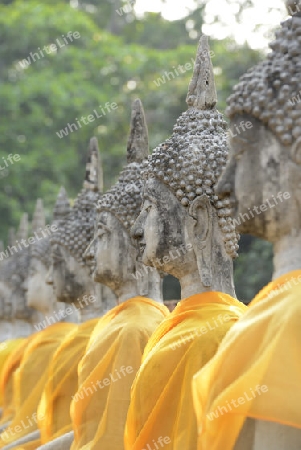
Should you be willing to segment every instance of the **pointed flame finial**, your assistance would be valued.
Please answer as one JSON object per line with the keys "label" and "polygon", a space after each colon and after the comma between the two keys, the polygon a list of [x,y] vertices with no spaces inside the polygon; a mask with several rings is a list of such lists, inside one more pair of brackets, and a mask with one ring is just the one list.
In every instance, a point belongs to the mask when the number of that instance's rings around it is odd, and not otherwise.
{"label": "pointed flame finial", "polygon": [[53,220],[61,220],[65,218],[70,212],[71,208],[70,209],[70,204],[66,191],[64,187],[61,187],[54,207],[53,214]]}
{"label": "pointed flame finial", "polygon": [[214,108],[217,102],[217,96],[214,77],[213,68],[210,56],[210,50],[208,42],[208,36],[202,35],[200,39],[195,62],[194,71],[188,90],[186,101],[189,107],[194,107],[201,110],[209,110]]}
{"label": "pointed flame finial", "polygon": [[28,237],[29,224],[28,221],[28,214],[26,213],[24,213],[21,218],[19,227],[16,238],[20,241],[23,239],[27,239]]}
{"label": "pointed flame finial", "polygon": [[41,199],[37,199],[36,205],[33,217],[32,224],[32,232],[38,231],[40,228],[44,228],[46,223],[44,210],[43,203]]}
{"label": "pointed flame finial", "polygon": [[99,153],[98,141],[96,137],[92,137],[89,144],[87,161],[86,166],[86,173],[84,183],[83,185],[84,189],[91,190],[97,192],[103,192],[103,169],[101,159]]}
{"label": "pointed flame finial", "polygon": [[136,162],[140,163],[147,157],[149,153],[149,149],[148,130],[146,122],[145,115],[142,103],[140,99],[136,99],[133,103],[132,108],[130,130],[127,147],[127,162],[129,163]]}

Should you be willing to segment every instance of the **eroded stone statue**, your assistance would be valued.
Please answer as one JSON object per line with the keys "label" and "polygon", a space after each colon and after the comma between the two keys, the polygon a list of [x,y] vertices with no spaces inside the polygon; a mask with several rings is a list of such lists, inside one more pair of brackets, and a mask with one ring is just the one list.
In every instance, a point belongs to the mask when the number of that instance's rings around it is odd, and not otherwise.
{"label": "eroded stone statue", "polygon": [[[217,195],[231,197],[231,204],[240,231],[270,241],[274,248],[274,266],[273,281],[260,292],[251,303],[246,314],[231,330],[221,345],[216,357],[206,369],[198,374],[195,383],[196,401],[199,405],[199,425],[204,431],[200,435],[200,448],[247,450],[261,450],[269,448],[276,450],[296,450],[301,448],[301,425],[299,377],[300,357],[300,329],[301,231],[300,227],[301,171],[301,104],[294,98],[300,89],[301,73],[301,50],[300,46],[301,24],[301,14],[298,12],[282,24],[276,35],[276,39],[270,46],[272,51],[267,58],[242,76],[229,99],[227,111],[230,118],[231,135],[228,162],[217,188]],[[227,404],[227,414],[221,414],[211,422],[208,417]],[[238,133],[237,128],[248,123],[243,132]],[[205,385],[208,390],[206,398],[201,392]]]}
{"label": "eroded stone statue", "polygon": [[[96,203],[99,198],[102,187],[102,173],[99,164],[99,157],[97,141],[94,137],[90,142],[86,174],[83,189],[76,199],[75,204],[68,215],[61,216],[67,200],[61,199],[60,203],[56,205],[56,210],[60,211],[60,220],[56,220],[57,232],[51,236],[52,257],[51,266],[46,280],[52,288],[53,285],[57,300],[73,303],[72,308],[69,304],[66,309],[67,313],[74,307],[79,309],[82,323],[78,326],[71,335],[67,337],[52,360],[49,369],[49,375],[38,411],[42,418],[39,422],[41,449],[48,448],[69,448],[74,437],[68,432],[72,430],[70,414],[70,402],[77,390],[78,382],[77,367],[84,353],[93,330],[103,312],[102,300],[104,297],[108,304],[114,297],[108,288],[95,283],[91,277],[91,265],[86,263],[83,254],[93,237]],[[56,310],[55,316],[59,315]],[[54,216],[58,219],[56,212]]]}
{"label": "eroded stone statue", "polygon": [[9,247],[12,253],[8,258],[1,263],[0,274],[0,288],[1,322],[0,341],[21,337],[25,337],[31,334],[33,330],[32,324],[34,315],[34,311],[26,306],[25,295],[25,284],[27,279],[29,259],[29,248],[23,248],[20,244],[22,240],[26,240],[28,236],[28,215],[24,214],[21,219],[19,230],[14,241],[9,240]]}
{"label": "eroded stone statue", "polygon": [[[150,340],[144,354],[144,360],[133,385],[125,436],[125,449],[130,450],[140,450],[153,442],[157,445],[159,436],[166,436],[165,449],[180,450],[184,448],[196,449],[197,428],[192,404],[191,385],[192,376],[215,354],[219,343],[230,327],[240,316],[245,308],[235,297],[233,278],[233,258],[237,256],[238,238],[230,213],[229,198],[221,199],[214,191],[217,180],[225,164],[228,152],[226,142],[226,123],[222,115],[215,108],[217,99],[207,37],[201,37],[193,76],[187,96],[188,110],[179,117],[174,127],[172,136],[155,149],[144,166],[144,201],[142,210],[132,229],[132,235],[139,241],[143,263],[174,276],[180,280],[182,300],[170,315],[157,329]],[[209,329],[208,322],[216,325]],[[150,384],[153,390],[149,394]],[[203,328],[206,332],[198,332]]]}
{"label": "eroded stone statue", "polygon": [[[51,266],[51,255],[50,234],[31,245],[30,250],[29,272],[26,286],[27,290],[26,294],[28,306],[36,310],[40,313],[40,324],[47,326],[58,321],[64,321],[76,323],[80,321],[80,315],[75,308],[69,315],[66,311],[67,307],[66,303],[57,302],[55,296],[52,285],[47,282],[48,273]],[[53,222],[50,228],[51,233],[55,233],[64,219],[70,214],[70,204],[65,189],[62,187],[59,192],[53,212]],[[41,229],[45,227],[45,219],[42,201],[40,199],[37,203],[33,221],[33,231]]]}
{"label": "eroded stone statue", "polygon": [[[94,239],[87,251],[85,257],[91,260],[95,259],[94,279],[108,286],[116,295],[118,304],[99,321],[92,335],[84,357],[79,366],[79,389],[72,401],[71,410],[74,427],[76,431],[72,450],[87,448],[95,450],[101,448],[108,450],[122,449],[124,426],[130,398],[130,388],[141,361],[143,350],[151,334],[168,313],[162,302],[161,281],[159,273],[155,270],[142,270],[142,263],[137,260],[140,251],[131,236],[130,230],[140,211],[142,200],[141,192],[142,188],[141,170],[142,164],[148,153],[148,134],[142,105],[139,99],[133,103],[130,134],[127,151],[127,165],[120,175],[117,183],[99,199],[97,209],[97,228]],[[101,380],[105,380],[106,388],[102,389]],[[85,403],[77,400],[85,395]],[[86,391],[91,393],[87,398]]]}
{"label": "eroded stone statue", "polygon": [[49,272],[47,282],[53,286],[57,301],[61,302],[72,303],[81,310],[82,320],[103,315],[103,310],[102,297],[113,297],[112,293],[104,287],[101,289],[97,287],[90,274],[90,268],[86,263],[84,259],[83,254],[93,238],[94,230],[94,225],[96,213],[95,209],[102,190],[102,170],[99,163],[99,152],[96,138],[92,138],[90,143],[86,168],[86,174],[82,190],[77,197],[69,215],[60,224],[56,233],[50,237],[52,251],[51,249],[52,264]]}

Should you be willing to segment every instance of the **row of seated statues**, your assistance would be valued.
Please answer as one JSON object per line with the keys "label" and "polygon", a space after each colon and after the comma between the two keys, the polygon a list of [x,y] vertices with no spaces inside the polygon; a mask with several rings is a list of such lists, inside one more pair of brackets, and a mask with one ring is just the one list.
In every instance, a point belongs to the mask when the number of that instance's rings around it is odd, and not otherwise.
{"label": "row of seated statues", "polygon": [[[142,103],[138,98],[132,105],[126,164],[115,184],[105,193],[97,139],[93,137],[89,145],[82,189],[71,206],[65,189],[61,188],[54,208],[51,226],[46,224],[41,200],[37,201],[30,232],[31,236],[44,235],[30,244],[28,217],[23,215],[16,237],[10,234],[9,257],[0,261],[0,449],[31,450],[233,450],[301,450],[301,441],[300,334],[301,253],[301,105],[291,102],[301,80],[301,14],[294,3],[287,1],[291,16],[281,24],[268,57],[243,75],[228,100],[227,114],[230,121],[230,138],[226,120],[216,108],[217,96],[207,36],[201,36],[186,101],[188,108],[177,120],[170,137],[149,154],[148,131]],[[236,298],[233,274],[233,261],[238,255],[239,231],[272,242],[274,250],[273,280],[246,306]],[[166,273],[177,278],[181,286],[181,300],[171,312],[163,303],[162,281]]]}

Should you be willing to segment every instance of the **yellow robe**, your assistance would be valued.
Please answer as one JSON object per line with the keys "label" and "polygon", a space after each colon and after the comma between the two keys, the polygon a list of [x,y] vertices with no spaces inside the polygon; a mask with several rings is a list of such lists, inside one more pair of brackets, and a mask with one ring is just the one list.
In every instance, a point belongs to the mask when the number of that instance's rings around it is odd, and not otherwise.
{"label": "yellow robe", "polygon": [[130,399],[130,388],[136,373],[141,363],[142,354],[149,337],[156,328],[169,313],[166,307],[152,300],[142,297],[135,297],[115,307],[102,318],[94,330],[85,355],[79,365],[79,389],[72,402],[71,409],[75,439],[71,450],[118,450],[123,450],[123,438],[125,421]]}
{"label": "yellow robe", "polygon": [[14,350],[9,356],[6,361],[0,376],[0,391],[2,395],[3,399],[3,414],[0,421],[0,426],[12,420],[15,413],[15,409],[13,393],[13,382],[14,374],[21,362],[24,353],[30,342],[31,342],[32,336],[30,336],[22,341]]}
{"label": "yellow robe", "polygon": [[164,450],[196,450],[197,432],[197,426],[193,406],[191,387],[192,376],[211,359],[217,350],[221,341],[230,328],[246,310],[246,306],[237,300],[226,294],[215,292],[209,292],[195,295],[181,301],[170,315],[158,328],[149,341],[143,357],[143,363],[132,386],[131,401],[126,424],[125,435],[125,450],[151,450],[164,447]]}
{"label": "yellow robe", "polygon": [[14,377],[14,401],[16,412],[10,425],[0,435],[0,448],[19,439],[24,436],[37,430],[37,408],[47,379],[49,364],[54,353],[65,337],[77,326],[70,323],[57,323],[35,334],[25,351],[19,367],[15,372]]}
{"label": "yellow robe", "polygon": [[86,347],[94,329],[100,318],[95,318],[82,324],[70,334],[63,342],[57,350],[52,359],[49,370],[48,379],[38,409],[38,424],[41,434],[41,444],[45,444],[50,441],[72,430],[72,423],[70,413],[70,403],[78,388],[78,377],[77,366],[84,354]]}
{"label": "yellow robe", "polygon": [[301,339],[301,271],[294,271],[270,283],[252,301],[247,312],[226,336],[216,355],[205,368],[195,375],[193,382],[194,403],[197,416],[199,435],[198,450],[232,450],[247,417],[276,422],[294,427],[301,428],[301,391],[300,387],[301,365],[300,343]]}
{"label": "yellow robe", "polygon": [[[20,339],[15,339],[7,340],[3,342],[0,343],[0,378],[1,380],[1,375],[5,366],[5,364],[10,354],[12,354],[15,349],[21,345],[21,343],[25,341],[25,339],[19,338]],[[0,388],[0,407],[2,408],[4,405],[4,393]]]}

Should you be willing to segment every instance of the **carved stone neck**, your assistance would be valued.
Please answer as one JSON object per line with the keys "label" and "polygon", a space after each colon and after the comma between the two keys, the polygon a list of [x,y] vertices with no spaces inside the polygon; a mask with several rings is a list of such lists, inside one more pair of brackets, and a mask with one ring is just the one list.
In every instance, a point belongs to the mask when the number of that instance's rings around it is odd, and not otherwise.
{"label": "carved stone neck", "polygon": [[[225,293],[235,298],[236,296],[233,279],[231,266],[233,261],[229,262],[225,264],[225,267],[221,267],[221,265],[213,262],[212,279],[212,285],[209,287],[204,286],[200,279],[200,275],[198,269],[193,273],[184,276],[179,279],[181,287],[181,298],[184,299],[194,295],[212,291]],[[225,278],[225,273],[229,273],[229,277]]]}
{"label": "carved stone neck", "polygon": [[[142,296],[146,297],[163,304],[162,291],[160,276],[158,272],[150,269],[152,274],[148,274],[147,279],[142,278],[142,282],[136,281],[135,279],[126,281],[119,287],[113,290],[118,298],[118,304],[122,303],[131,298]],[[144,280],[145,283],[146,291],[144,290],[142,284]]]}
{"label": "carved stone neck", "polygon": [[301,270],[301,230],[298,230],[298,234],[282,237],[278,242],[274,244],[274,260],[273,258],[274,265],[273,280],[283,275],[295,270]]}

